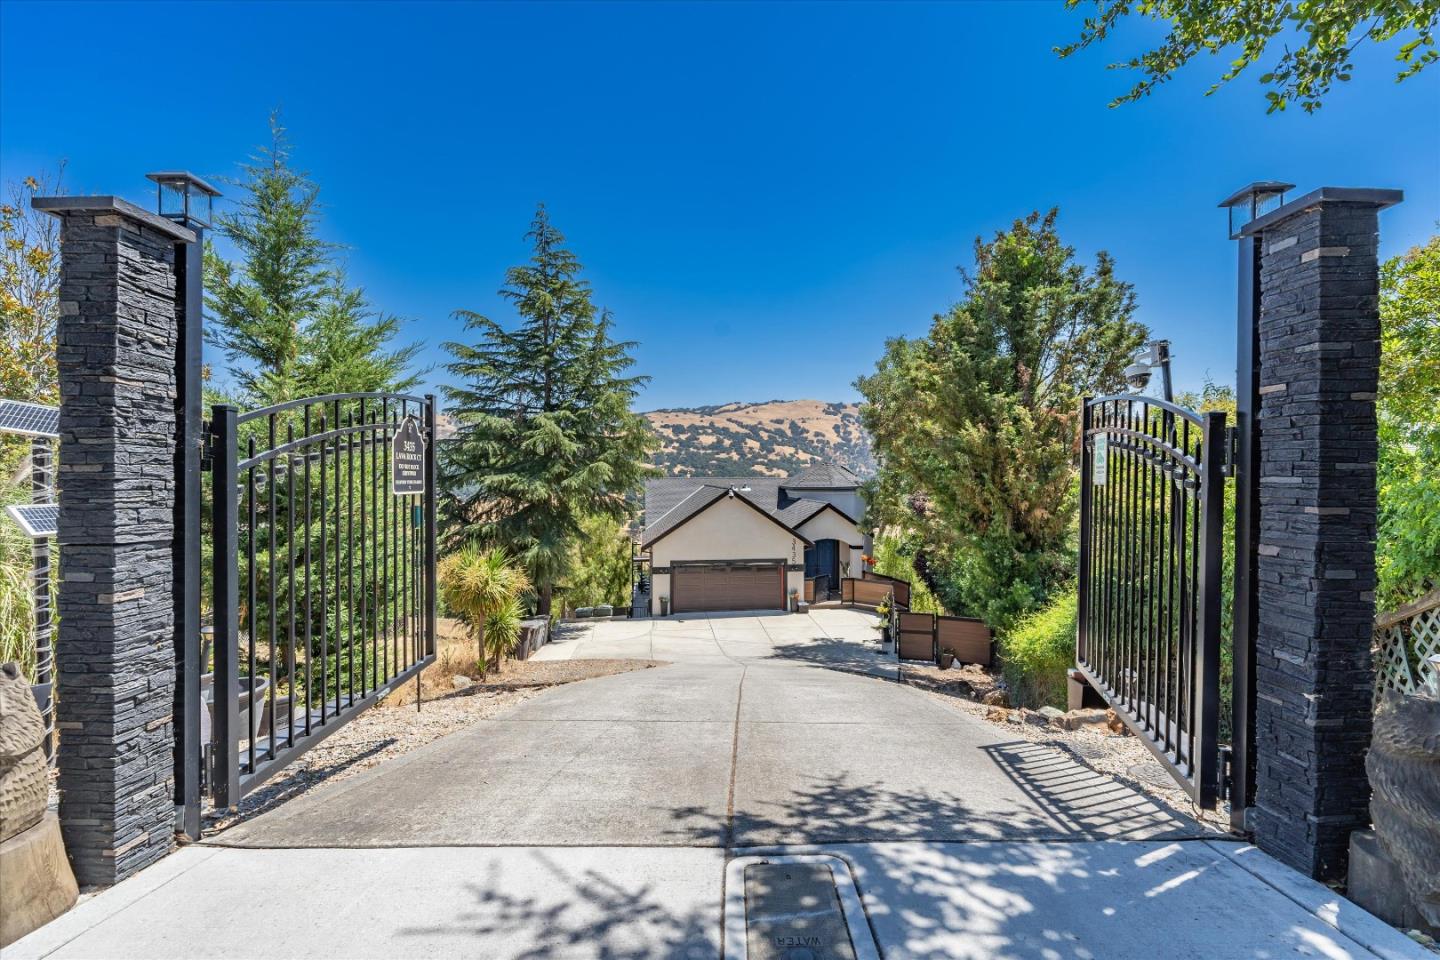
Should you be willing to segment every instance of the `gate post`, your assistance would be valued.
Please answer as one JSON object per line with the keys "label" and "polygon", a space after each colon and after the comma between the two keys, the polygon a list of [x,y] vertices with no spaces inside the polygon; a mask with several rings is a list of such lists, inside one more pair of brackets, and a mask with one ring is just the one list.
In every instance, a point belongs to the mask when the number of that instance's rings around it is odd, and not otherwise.
{"label": "gate post", "polygon": [[1370,738],[1373,677],[1370,651],[1374,617],[1377,435],[1375,405],[1379,365],[1377,211],[1402,200],[1400,191],[1323,187],[1254,220],[1242,230],[1260,246],[1259,378],[1259,506],[1255,651],[1255,803],[1252,827],[1259,847],[1317,880],[1344,876],[1350,832],[1368,825],[1369,786],[1363,762]]}
{"label": "gate post", "polygon": [[194,241],[194,232],[112,196],[36,198],[32,205],[62,220],[57,360],[61,399],[58,483],[61,584],[58,605],[65,635],[57,659],[60,693],[57,706],[60,819],[70,859],[82,885],[112,884],[158,859],[173,847],[175,826],[173,782],[176,589],[173,559],[176,528],[177,383],[176,356],[183,305],[177,302],[176,244]]}

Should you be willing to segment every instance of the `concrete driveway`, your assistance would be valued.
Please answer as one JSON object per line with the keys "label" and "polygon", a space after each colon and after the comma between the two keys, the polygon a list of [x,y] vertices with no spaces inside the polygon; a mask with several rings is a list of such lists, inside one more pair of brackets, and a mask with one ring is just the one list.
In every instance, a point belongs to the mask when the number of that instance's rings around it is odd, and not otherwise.
{"label": "concrete driveway", "polygon": [[6,951],[5,956],[233,956],[716,957],[721,950],[725,865],[730,856],[823,852],[849,863],[879,954],[888,957],[1417,957],[1403,937],[1257,852],[1233,843],[1049,747],[1037,746],[894,681],[894,664],[879,656],[873,617],[855,610],[823,609],[804,615],[717,616],[605,622],[568,629],[540,657],[655,657],[671,665],[563,686],[359,776],[312,792],[143,872]]}
{"label": "concrete driveway", "polygon": [[567,685],[328,790],[317,790],[223,834],[227,846],[354,847],[585,844],[728,847],[837,841],[1190,838],[1205,835],[1199,826],[1053,750],[1014,738],[1003,727],[978,721],[895,681],[895,661],[879,655],[873,616],[849,609],[823,609],[804,616],[745,616],[602,622],[575,630],[540,652],[545,657],[641,657],[672,661],[669,666]]}

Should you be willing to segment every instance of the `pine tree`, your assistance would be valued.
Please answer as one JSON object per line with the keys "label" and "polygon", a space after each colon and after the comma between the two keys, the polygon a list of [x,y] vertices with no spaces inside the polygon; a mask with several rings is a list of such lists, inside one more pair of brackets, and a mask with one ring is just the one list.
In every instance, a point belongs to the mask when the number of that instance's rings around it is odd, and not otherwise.
{"label": "pine tree", "polygon": [[290,147],[277,115],[270,116],[271,144],[243,167],[244,177],[235,183],[243,191],[238,210],[217,216],[216,233],[236,249],[238,262],[224,260],[211,242],[204,257],[208,341],[225,353],[229,374],[244,401],[257,407],[322,393],[401,390],[416,382],[407,372],[419,346],[391,346],[400,329],[396,318],[374,312],[360,289],[349,286],[337,260],[339,248],[320,239],[319,187],[303,172],[292,169]]}
{"label": "pine tree", "polygon": [[514,304],[520,322],[511,330],[473,311],[457,311],[456,317],[479,336],[474,344],[445,343],[454,360],[445,367],[461,384],[444,388],[447,405],[457,422],[457,435],[439,451],[449,537],[458,542],[470,540],[504,547],[522,562],[539,592],[539,612],[548,613],[554,584],[566,571],[583,519],[596,514],[622,520],[630,515],[627,498],[652,471],[645,463],[654,441],[645,419],[632,411],[632,402],[648,378],[628,375],[634,343],[611,340],[611,315],[596,310],[580,263],[540,205],[527,238],[534,247],[529,263],[509,269],[502,295]]}
{"label": "pine tree", "polygon": [[360,288],[346,287],[341,277],[304,331],[304,348],[298,370],[298,379],[306,395],[353,392],[406,392],[421,379],[410,368],[420,345],[416,344],[395,348],[389,344],[399,334],[400,322],[394,315],[373,313]]}
{"label": "pine tree", "polygon": [[[340,248],[321,239],[318,188],[305,174],[291,168],[290,148],[277,117],[271,116],[271,142],[242,170],[238,209],[218,216],[215,236],[236,251],[235,261],[226,261],[215,244],[205,250],[206,332],[209,343],[223,351],[229,375],[225,399],[253,408],[329,393],[395,392],[409,389],[419,379],[410,369],[418,347],[394,344],[400,329],[397,318],[374,311],[361,289],[350,285],[338,260]],[[365,677],[351,673],[355,650],[391,628],[381,612],[392,609],[399,588],[361,560],[381,555],[383,531],[373,523],[329,547],[336,610],[328,617],[317,604],[304,635],[311,638],[310,658],[328,663],[324,674],[332,695],[352,679],[359,687],[381,681],[375,661],[361,656]],[[318,552],[320,532],[351,512],[351,503],[337,496],[327,499],[295,469],[266,475],[274,503],[242,535],[242,549],[256,546],[265,565],[272,545],[280,567],[300,568]],[[270,637],[266,611],[285,609],[279,623],[296,616],[290,581],[261,577],[255,586],[255,606],[246,622],[259,641],[279,650],[280,639]],[[345,472],[352,484],[363,486],[375,465],[362,466],[353,439],[347,447],[329,446],[332,477]],[[350,402],[329,411],[331,430],[363,413],[359,402]],[[305,414],[294,409],[278,431],[303,424]],[[253,422],[240,429],[255,431],[264,443],[264,422]],[[372,403],[363,415],[375,418],[378,406]],[[210,390],[210,400],[220,401],[221,391]],[[306,692],[313,698],[321,693],[317,686]]]}

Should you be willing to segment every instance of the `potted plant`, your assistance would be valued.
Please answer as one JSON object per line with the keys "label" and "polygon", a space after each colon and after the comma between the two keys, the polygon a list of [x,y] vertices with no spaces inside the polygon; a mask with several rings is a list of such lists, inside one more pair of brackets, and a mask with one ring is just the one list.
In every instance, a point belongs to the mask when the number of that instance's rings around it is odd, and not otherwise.
{"label": "potted plant", "polygon": [[940,650],[938,658],[938,665],[941,670],[949,670],[955,661],[955,653],[947,647]]}
{"label": "potted plant", "polygon": [[797,611],[798,607],[799,595],[797,589],[791,588],[788,592],[788,610],[793,613]]}
{"label": "potted plant", "polygon": [[660,614],[663,618],[669,615],[669,597],[664,595],[659,598],[660,606]]}

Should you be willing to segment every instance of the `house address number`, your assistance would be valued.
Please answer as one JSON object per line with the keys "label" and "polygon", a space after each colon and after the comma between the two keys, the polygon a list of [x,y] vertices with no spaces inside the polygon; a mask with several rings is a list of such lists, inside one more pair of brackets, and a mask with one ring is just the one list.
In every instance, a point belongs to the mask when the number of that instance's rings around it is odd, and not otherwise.
{"label": "house address number", "polygon": [[392,493],[397,496],[419,495],[425,493],[425,439],[416,418],[407,415],[391,440],[391,479]]}

